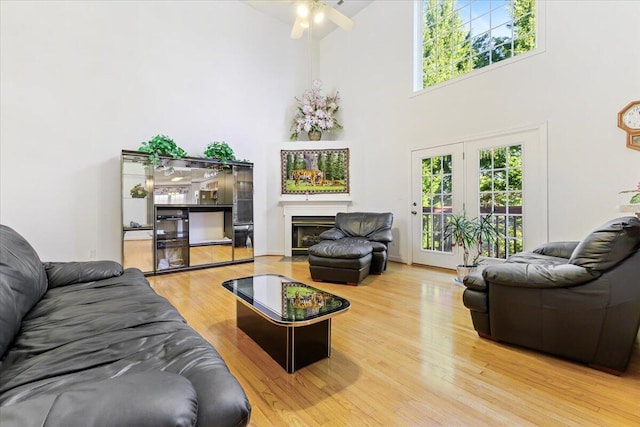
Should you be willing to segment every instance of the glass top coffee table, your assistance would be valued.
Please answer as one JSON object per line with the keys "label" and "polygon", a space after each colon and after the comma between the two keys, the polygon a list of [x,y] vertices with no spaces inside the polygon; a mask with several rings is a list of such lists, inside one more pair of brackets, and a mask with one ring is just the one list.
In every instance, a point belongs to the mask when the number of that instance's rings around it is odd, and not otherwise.
{"label": "glass top coffee table", "polygon": [[225,281],[221,285],[236,296],[237,326],[257,343],[277,362],[289,373],[322,359],[330,356],[331,348],[331,318],[345,312],[351,307],[348,300],[281,275],[264,274]]}

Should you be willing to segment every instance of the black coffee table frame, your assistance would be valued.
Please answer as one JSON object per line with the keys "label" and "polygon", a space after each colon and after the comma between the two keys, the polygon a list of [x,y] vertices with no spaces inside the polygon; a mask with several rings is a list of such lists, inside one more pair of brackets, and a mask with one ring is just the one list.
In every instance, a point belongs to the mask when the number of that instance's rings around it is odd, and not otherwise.
{"label": "black coffee table frame", "polygon": [[[237,326],[259,345],[279,364],[289,373],[331,356],[331,318],[350,309],[349,301],[281,275],[259,275],[223,282],[222,286],[237,296],[236,307]],[[324,301],[331,301],[332,308],[326,303],[324,312],[313,312],[303,315],[292,316],[291,309],[287,313],[287,299],[283,300],[281,310],[277,310],[273,303],[275,299],[271,297],[271,307],[259,300],[266,289],[254,289],[254,287],[270,287],[272,292],[277,292],[280,284],[303,287],[310,293],[323,295]],[[256,294],[261,294],[259,298]]]}

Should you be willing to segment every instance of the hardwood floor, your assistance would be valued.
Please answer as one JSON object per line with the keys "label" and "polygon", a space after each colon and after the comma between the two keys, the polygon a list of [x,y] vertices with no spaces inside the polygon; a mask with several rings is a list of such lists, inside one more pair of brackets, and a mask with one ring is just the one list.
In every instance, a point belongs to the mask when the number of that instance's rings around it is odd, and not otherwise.
{"label": "hardwood floor", "polygon": [[[479,338],[473,329],[468,311],[461,302],[463,287],[453,282],[453,274],[442,270],[392,263],[382,276],[369,276],[357,287],[311,281],[307,261],[288,261],[278,256],[258,257],[251,263],[148,278],[154,289],[173,303],[192,326],[214,345],[244,388],[253,407],[251,426],[329,426],[520,425],[613,426],[640,425],[640,340],[637,340],[629,369],[620,378],[577,363]],[[287,373],[235,325],[235,297],[220,287],[222,280],[262,273],[282,274],[349,299],[353,305],[349,311],[334,318],[332,328],[332,356],[291,374]]]}

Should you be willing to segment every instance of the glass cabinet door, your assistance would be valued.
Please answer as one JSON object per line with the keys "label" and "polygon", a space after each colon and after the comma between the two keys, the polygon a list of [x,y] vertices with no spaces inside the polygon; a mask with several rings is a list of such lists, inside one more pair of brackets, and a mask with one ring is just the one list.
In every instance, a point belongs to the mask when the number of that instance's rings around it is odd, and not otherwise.
{"label": "glass cabinet door", "polygon": [[121,168],[122,168],[121,182],[122,198],[122,215],[123,227],[139,228],[140,227],[152,227],[152,209],[153,205],[152,188],[153,184],[151,167],[148,164],[147,157],[143,155],[139,156],[127,155],[123,155]]}
{"label": "glass cabinet door", "polygon": [[149,165],[147,156],[143,154],[138,155],[132,154],[123,154],[121,160],[121,211],[122,233],[122,265],[126,268],[134,267],[146,272],[154,271],[153,260],[153,184],[152,169]]}
{"label": "glass cabinet door", "polygon": [[171,207],[164,207],[156,206],[156,270],[162,270],[189,267],[189,217],[187,209],[178,209]]}
{"label": "glass cabinet door", "polygon": [[241,225],[234,225],[235,244],[234,247],[234,260],[238,261],[243,260],[253,259],[254,255],[253,248],[254,233],[253,224],[245,224]]}
{"label": "glass cabinet door", "polygon": [[234,223],[239,224],[253,224],[253,167],[236,165],[235,167],[234,200]]}

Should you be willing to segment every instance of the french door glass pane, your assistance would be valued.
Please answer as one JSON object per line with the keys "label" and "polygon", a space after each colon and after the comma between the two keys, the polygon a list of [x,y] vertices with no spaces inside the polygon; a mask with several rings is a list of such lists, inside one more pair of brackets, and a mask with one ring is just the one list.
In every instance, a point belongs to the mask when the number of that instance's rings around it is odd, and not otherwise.
{"label": "french door glass pane", "polygon": [[452,154],[422,159],[422,249],[446,252],[452,252],[451,239],[444,238],[444,230],[452,213],[452,176],[453,172],[452,161]]}
{"label": "french door glass pane", "polygon": [[482,256],[505,259],[512,254],[522,251],[523,245],[523,227],[522,208],[523,204],[522,181],[522,145],[517,145],[502,147],[495,147],[481,151],[479,158],[479,201],[479,214],[484,217],[493,214],[493,220],[500,237],[492,247],[485,245]]}

